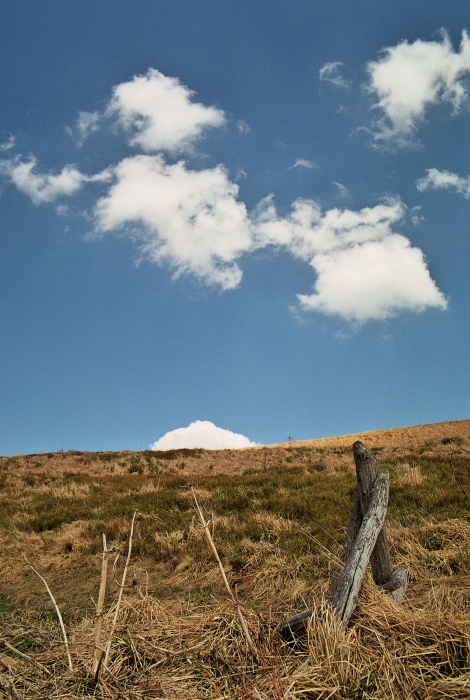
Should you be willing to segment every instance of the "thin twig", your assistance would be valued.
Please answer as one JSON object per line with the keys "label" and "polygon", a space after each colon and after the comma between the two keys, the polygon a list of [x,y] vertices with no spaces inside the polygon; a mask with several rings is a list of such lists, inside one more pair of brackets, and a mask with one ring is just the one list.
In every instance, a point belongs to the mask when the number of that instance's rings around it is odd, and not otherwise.
{"label": "thin twig", "polygon": [[254,658],[256,659],[257,655],[255,647],[250,635],[246,622],[237,599],[228,581],[225,571],[209,529],[209,522],[206,522],[195,493],[192,486],[191,490],[195,503],[200,520],[218,565],[226,588],[234,606],[250,651]]}
{"label": "thin twig", "polygon": [[14,672],[10,665],[3,659],[5,658],[0,657],[0,665],[2,668],[10,673]]}
{"label": "thin twig", "polygon": [[451,450],[450,459],[450,467],[455,479],[463,493],[466,499],[470,504],[470,497],[467,493],[464,487],[453,466],[453,453]]}
{"label": "thin twig", "polygon": [[104,673],[106,670],[110,652],[112,640],[116,625],[125,584],[125,580],[127,575],[127,571],[131,555],[134,524],[137,511],[134,511],[133,517],[132,519],[130,533],[129,537],[128,552],[124,568],[115,611],[111,629],[108,641],[106,645],[104,657],[102,663],[102,672]]}
{"label": "thin twig", "polygon": [[54,597],[46,581],[42,575],[36,570],[28,560],[25,554],[23,552],[23,556],[27,564],[43,583],[48,593],[56,611],[63,637],[67,655],[69,669],[72,674],[74,670],[72,660],[70,654],[68,641],[63,621],[62,616],[59,609]]}
{"label": "thin twig", "polygon": [[5,640],[2,640],[3,643],[8,649],[21,658],[29,662],[45,673],[45,674],[50,676],[52,675],[51,671],[41,664],[28,655],[21,651]]}
{"label": "thin twig", "polygon": [[106,536],[103,532],[102,536],[103,542],[102,565],[100,585],[98,599],[96,607],[95,618],[94,648],[92,673],[95,683],[97,682],[102,659],[104,654],[104,650],[100,646],[104,604],[106,592],[107,578],[108,562],[110,550],[107,549]]}

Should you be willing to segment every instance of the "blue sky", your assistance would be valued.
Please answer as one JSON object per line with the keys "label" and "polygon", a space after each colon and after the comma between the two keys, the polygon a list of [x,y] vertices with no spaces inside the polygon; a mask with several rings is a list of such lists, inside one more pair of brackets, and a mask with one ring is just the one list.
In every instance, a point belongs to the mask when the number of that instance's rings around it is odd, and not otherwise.
{"label": "blue sky", "polygon": [[468,142],[470,118],[470,24],[467,3],[312,0],[166,0],[110,2],[4,0],[1,10],[0,101],[0,454],[59,450],[115,450],[202,444],[216,446],[280,442],[469,417],[469,273],[470,168]]}

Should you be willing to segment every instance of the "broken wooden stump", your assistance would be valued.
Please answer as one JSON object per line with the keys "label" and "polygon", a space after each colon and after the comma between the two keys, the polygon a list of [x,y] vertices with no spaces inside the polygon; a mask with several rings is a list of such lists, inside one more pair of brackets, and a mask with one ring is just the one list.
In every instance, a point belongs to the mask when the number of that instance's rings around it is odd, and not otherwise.
{"label": "broken wooden stump", "polygon": [[395,602],[400,603],[402,601],[408,585],[408,576],[407,569],[403,568],[395,570],[387,583],[381,586],[382,589],[390,593]]}
{"label": "broken wooden stump", "polygon": [[[375,457],[360,441],[353,444],[353,449],[358,485],[358,492],[355,504],[351,514],[339,567],[329,588],[328,599],[335,617],[345,630],[355,609],[367,566],[370,560],[374,582],[381,588],[390,593],[397,603],[401,602],[407,587],[407,569],[393,570],[385,522],[389,492],[389,472],[385,469],[378,469]],[[313,614],[314,610],[307,610],[282,621],[278,627],[281,634],[289,640],[305,632],[308,621]]]}

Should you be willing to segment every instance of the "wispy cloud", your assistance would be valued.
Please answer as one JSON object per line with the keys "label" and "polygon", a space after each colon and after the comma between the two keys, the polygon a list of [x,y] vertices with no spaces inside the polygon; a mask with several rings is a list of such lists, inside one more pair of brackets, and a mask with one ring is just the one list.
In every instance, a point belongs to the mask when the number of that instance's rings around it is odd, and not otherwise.
{"label": "wispy cloud", "polygon": [[414,206],[411,210],[411,219],[412,223],[416,226],[422,223],[425,219],[425,217],[421,214],[422,208],[421,206]]}
{"label": "wispy cloud", "polygon": [[233,449],[251,447],[257,445],[242,434],[218,427],[212,422],[205,420],[198,420],[185,427],[176,429],[168,432],[159,439],[150,445],[150,449],[155,451],[188,448],[200,448],[217,450],[222,449]]}
{"label": "wispy cloud", "polygon": [[461,194],[466,198],[470,198],[470,176],[463,177],[445,170],[441,171],[435,168],[427,170],[426,176],[418,180],[416,184],[418,190],[422,192],[431,189],[451,189]]}
{"label": "wispy cloud", "polygon": [[79,135],[78,144],[81,147],[90,134],[97,131],[104,116],[99,111],[92,112],[80,111],[76,123],[76,127]]}
{"label": "wispy cloud", "polygon": [[247,134],[251,132],[251,128],[249,126],[245,121],[240,119],[241,120],[237,120],[236,125],[238,130],[240,134]]}
{"label": "wispy cloud", "polygon": [[334,181],[332,183],[337,189],[337,193],[338,197],[343,198],[348,198],[350,195],[349,191],[347,187],[341,183]]}
{"label": "wispy cloud", "polygon": [[313,169],[317,167],[313,161],[307,159],[299,158],[288,168],[291,169],[300,168]]}
{"label": "wispy cloud", "polygon": [[329,83],[337,87],[344,88],[348,88],[350,84],[341,74],[341,68],[344,64],[341,62],[338,61],[334,62],[330,62],[326,63],[320,68],[319,73],[319,77],[320,81]]}
{"label": "wispy cloud", "polygon": [[6,152],[14,148],[16,144],[16,140],[14,136],[10,135],[6,140],[1,143],[0,144],[0,152]]}
{"label": "wispy cloud", "polygon": [[470,70],[470,39],[464,30],[459,51],[455,52],[447,34],[443,31],[441,41],[427,41],[417,40],[412,43],[402,42],[395,46],[384,48],[379,59],[368,64],[367,68],[369,76],[368,89],[378,100],[373,107],[383,114],[374,124],[374,138],[377,143],[388,143],[393,142],[401,146],[409,144],[415,135],[418,127],[423,122],[430,107],[443,103],[450,103],[455,114],[467,101],[469,96],[468,81]]}

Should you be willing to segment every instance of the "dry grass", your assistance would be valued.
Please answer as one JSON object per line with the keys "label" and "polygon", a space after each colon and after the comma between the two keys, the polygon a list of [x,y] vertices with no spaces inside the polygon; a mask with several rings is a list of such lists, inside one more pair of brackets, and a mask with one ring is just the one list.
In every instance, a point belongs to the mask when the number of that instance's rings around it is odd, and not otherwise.
{"label": "dry grass", "polygon": [[[302,609],[321,607],[336,560],[354,498],[355,480],[350,438],[287,445],[267,449],[267,474],[264,470],[264,449],[220,452],[184,451],[165,459],[161,453],[60,454],[0,458],[0,697],[27,700],[39,698],[173,699],[334,700],[470,698],[470,505],[463,492],[470,489],[469,464],[470,421],[406,429],[407,433],[370,434],[366,444],[376,447],[379,465],[391,469],[391,492],[388,525],[394,565],[408,568],[410,583],[404,602],[398,606],[367,577],[351,625],[344,635],[328,614],[311,618],[307,639],[293,648],[276,633],[275,623]],[[95,606],[101,570],[101,532],[106,531],[109,545],[126,552],[133,508],[138,508],[129,573],[116,623],[107,671],[96,685],[92,681]],[[258,655],[258,663],[254,662],[192,504],[191,484],[204,511],[231,586],[236,592]],[[105,645],[115,617],[123,555],[113,573],[110,566],[101,640]],[[74,671],[70,674],[57,617],[42,584],[23,562],[22,550],[47,581],[64,616]]]}
{"label": "dry grass", "polygon": [[[47,628],[48,648],[34,653],[34,660],[52,672],[50,677],[26,660],[8,652],[9,671],[4,671],[0,678],[6,697],[55,698],[78,698],[91,696],[101,698],[282,698],[286,700],[297,698],[401,698],[469,698],[470,676],[468,662],[470,651],[469,609],[470,580],[468,576],[457,580],[430,580],[418,596],[416,589],[400,607],[368,581],[351,628],[345,635],[330,616],[312,618],[307,642],[296,648],[290,647],[275,634],[268,616],[256,615],[246,604],[245,615],[260,656],[259,663],[253,664],[230,602],[219,599],[204,605],[168,599],[164,605],[152,596],[127,596],[122,606],[107,675],[96,687],[89,679],[92,659],[93,621],[89,617],[74,627],[71,645],[75,674],[69,674],[59,636]],[[40,634],[31,622],[26,631],[9,624],[2,634],[19,644],[25,635]],[[108,631],[115,611],[112,606],[104,621]],[[324,588],[318,585],[313,597],[320,601]]]}
{"label": "dry grass", "polygon": [[424,483],[425,477],[422,472],[419,464],[410,464],[407,462],[403,462],[398,465],[396,471],[396,483],[402,486],[420,486]]}

